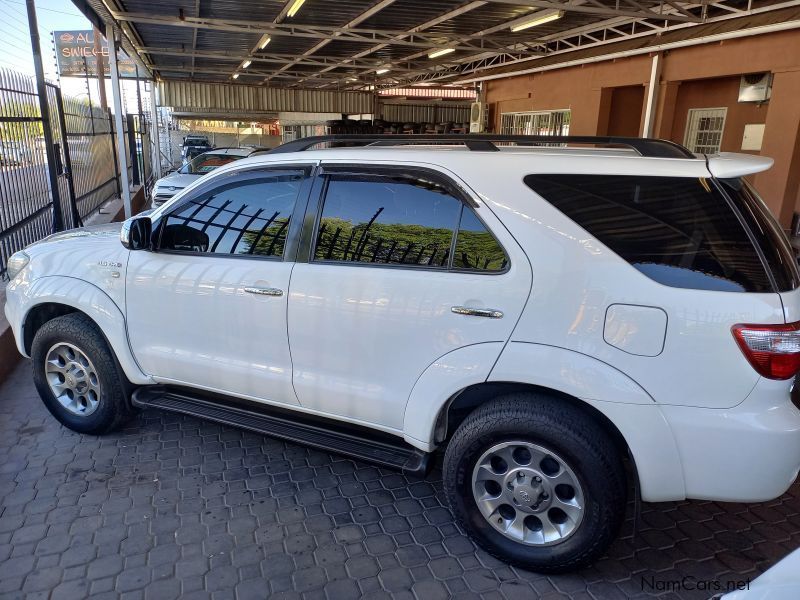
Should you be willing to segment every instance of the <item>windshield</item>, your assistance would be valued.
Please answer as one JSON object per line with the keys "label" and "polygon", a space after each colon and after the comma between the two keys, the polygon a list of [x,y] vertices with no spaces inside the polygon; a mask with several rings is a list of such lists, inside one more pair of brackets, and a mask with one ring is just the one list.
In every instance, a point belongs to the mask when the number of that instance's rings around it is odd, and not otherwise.
{"label": "windshield", "polygon": [[196,157],[182,167],[177,171],[181,174],[188,174],[203,175],[221,166],[243,157],[234,155],[206,153]]}

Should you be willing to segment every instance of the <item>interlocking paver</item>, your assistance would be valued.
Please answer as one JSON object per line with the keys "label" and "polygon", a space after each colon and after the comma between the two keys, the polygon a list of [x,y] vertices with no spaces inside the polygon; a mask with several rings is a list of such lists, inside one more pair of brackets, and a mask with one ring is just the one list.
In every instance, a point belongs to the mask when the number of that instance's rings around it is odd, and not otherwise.
{"label": "interlocking paver", "polygon": [[800,484],[776,501],[754,505],[690,502],[644,505],[635,538],[631,507],[620,538],[600,562],[574,575],[544,576],[509,567],[476,547],[454,523],[444,502],[438,469],[423,481],[326,453],[178,415],[143,411],[122,431],[100,438],[78,435],[58,425],[43,407],[30,382],[29,365],[24,362],[0,388],[0,597],[5,598],[94,598],[117,600],[292,598],[414,598],[425,600],[450,597],[519,600],[527,598],[566,598],[594,600],[633,597],[698,598],[712,595],[688,590],[663,591],[687,575],[699,581],[727,581],[755,577],[800,544]]}

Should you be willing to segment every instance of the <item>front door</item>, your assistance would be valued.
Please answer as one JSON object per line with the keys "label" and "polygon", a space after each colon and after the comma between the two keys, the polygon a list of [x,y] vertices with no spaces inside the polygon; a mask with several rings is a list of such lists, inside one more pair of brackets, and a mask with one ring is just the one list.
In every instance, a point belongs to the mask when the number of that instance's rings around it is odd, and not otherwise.
{"label": "front door", "polygon": [[289,281],[293,263],[287,260],[287,241],[294,232],[292,214],[310,170],[305,167],[280,167],[220,176],[185,197],[158,219],[154,233],[155,251],[131,252],[127,273],[127,300],[128,330],[132,348],[141,367],[159,382],[193,386],[268,402],[298,404],[291,382],[292,369],[288,345],[286,316]]}
{"label": "front door", "polygon": [[329,164],[323,168],[316,222],[307,260],[298,260],[291,277],[288,320],[294,372],[294,388],[303,407],[392,430],[401,430],[406,404],[415,382],[432,363],[453,350],[479,343],[507,341],[519,316],[530,288],[530,265],[521,250],[485,205],[479,205],[442,174],[426,168]]}

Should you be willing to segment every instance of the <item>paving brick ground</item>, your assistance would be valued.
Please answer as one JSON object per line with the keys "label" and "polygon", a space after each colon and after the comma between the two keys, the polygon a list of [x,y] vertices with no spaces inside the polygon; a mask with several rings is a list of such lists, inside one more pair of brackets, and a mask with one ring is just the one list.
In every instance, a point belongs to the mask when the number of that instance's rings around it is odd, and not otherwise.
{"label": "paving brick ground", "polygon": [[[547,577],[511,568],[478,550],[455,525],[445,505],[437,470],[424,481],[295,445],[180,416],[145,410],[120,433],[100,438],[75,434],[59,426],[44,409],[31,384],[28,363],[23,363],[0,389],[0,598],[46,599],[110,598],[128,600],[291,598],[471,598],[631,598],[655,594],[671,598],[708,598],[719,590],[706,587],[754,577],[800,544],[800,485],[775,502],[753,505],[688,502],[645,505],[635,537],[631,506],[622,536],[605,559],[575,575]],[[700,590],[675,587],[682,582]]]}

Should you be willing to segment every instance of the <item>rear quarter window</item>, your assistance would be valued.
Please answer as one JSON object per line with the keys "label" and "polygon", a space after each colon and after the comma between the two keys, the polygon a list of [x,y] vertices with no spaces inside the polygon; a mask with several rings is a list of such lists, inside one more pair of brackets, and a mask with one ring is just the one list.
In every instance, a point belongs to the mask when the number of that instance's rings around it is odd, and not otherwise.
{"label": "rear quarter window", "polygon": [[759,255],[739,217],[711,179],[675,177],[558,174],[554,175],[528,175],[523,179],[526,185],[643,274],[660,283],[672,287],[731,292],[773,292],[773,286]]}

